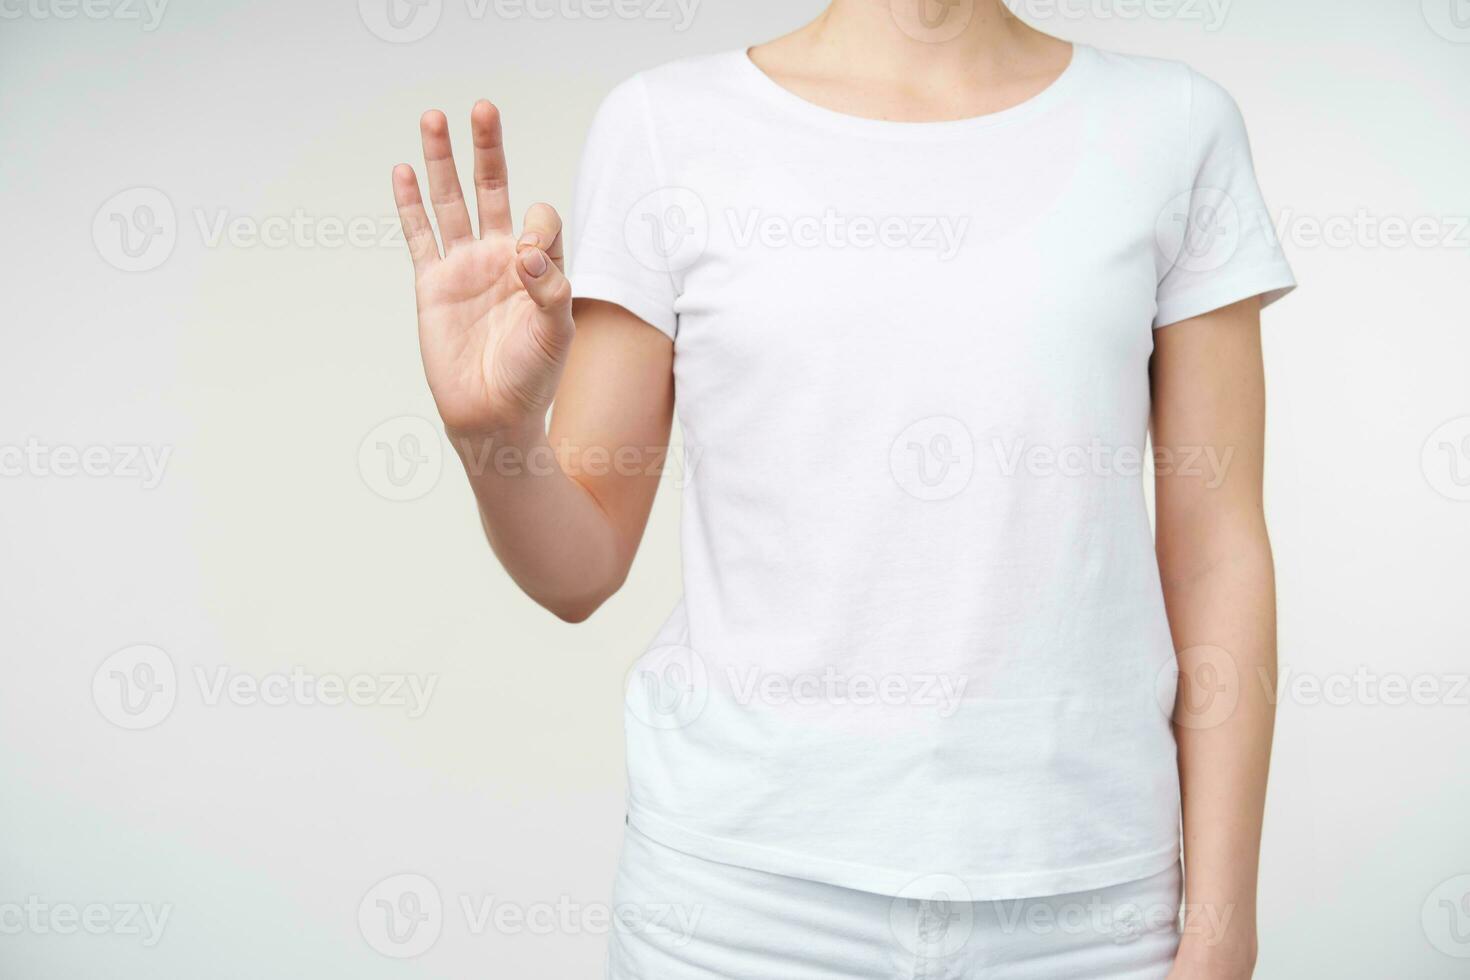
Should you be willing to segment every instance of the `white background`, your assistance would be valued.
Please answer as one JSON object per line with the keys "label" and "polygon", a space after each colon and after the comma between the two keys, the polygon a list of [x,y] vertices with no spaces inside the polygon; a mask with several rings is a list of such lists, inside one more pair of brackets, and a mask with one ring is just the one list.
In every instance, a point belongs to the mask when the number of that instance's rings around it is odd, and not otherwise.
{"label": "white background", "polygon": [[[574,914],[607,903],[622,825],[621,678],[678,596],[677,497],[665,488],[628,586],[587,625],[567,627],[518,594],[482,542],[465,482],[433,438],[421,442],[420,482],[394,488],[377,442],[411,449],[409,416],[434,418],[417,359],[409,263],[399,244],[332,247],[331,223],[358,219],[391,229],[390,166],[418,160],[417,115],[431,105],[447,110],[466,161],[468,107],[482,95],[503,105],[517,213],[540,198],[565,206],[585,128],[602,94],[626,75],[668,59],[751,44],[797,27],[821,8],[816,0],[703,0],[691,17],[593,17],[597,0],[493,4],[431,0],[411,44],[376,37],[387,0],[172,0],[158,19],[134,0],[0,0],[0,149],[4,346],[0,361],[0,654],[0,976],[21,978],[599,977],[605,937]],[[1148,6],[1075,0],[1020,8],[1042,30],[1109,48],[1186,60],[1233,91],[1249,122],[1261,181],[1303,288],[1266,314],[1271,413],[1269,505],[1280,578],[1282,699],[1262,876],[1262,978],[1451,978],[1470,974],[1470,870],[1470,708],[1465,557],[1470,547],[1470,313],[1470,112],[1470,7],[1462,0],[1155,1]],[[438,685],[418,718],[405,705],[209,702],[219,676],[260,679],[295,669],[380,682],[411,673]],[[379,955],[357,912],[377,883],[402,873],[425,875],[444,902],[437,941],[411,962]],[[110,655],[141,643],[164,650],[174,672],[172,711],[143,731],[119,727]],[[460,901],[571,908],[550,932],[473,926]],[[107,905],[95,935],[13,917],[31,899],[51,910]],[[177,236],[155,239],[129,273],[114,218],[145,217]],[[274,246],[212,234],[221,219],[252,229],[296,214],[300,228]],[[170,914],[160,941],[149,947],[110,907],[131,904]],[[100,475],[73,475],[34,456],[97,446]],[[170,454],[157,486],[125,463],[132,446]],[[1354,680],[1342,698],[1290,686],[1300,678]],[[1337,222],[1347,231],[1334,245],[1312,240],[1312,228]],[[1396,704],[1395,678],[1433,694]],[[1423,218],[1418,245],[1383,241]]]}

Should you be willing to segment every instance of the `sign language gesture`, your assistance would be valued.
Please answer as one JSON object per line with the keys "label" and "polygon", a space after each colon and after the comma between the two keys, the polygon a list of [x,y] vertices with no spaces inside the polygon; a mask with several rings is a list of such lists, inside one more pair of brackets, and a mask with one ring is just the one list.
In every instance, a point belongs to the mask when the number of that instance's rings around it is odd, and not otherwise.
{"label": "sign language gesture", "polygon": [[414,268],[420,348],[428,382],[446,429],[452,434],[490,435],[542,426],[561,375],[574,334],[570,285],[563,272],[562,220],[551,206],[537,203],[527,212],[519,240],[514,235],[509,200],[506,162],[499,111],[483,99],[471,111],[479,236],[475,235],[453,159],[446,115],[434,109],[422,115],[420,126],[429,193],[442,241],[442,253],[431,228],[413,168],[403,163],[393,169],[393,193]]}

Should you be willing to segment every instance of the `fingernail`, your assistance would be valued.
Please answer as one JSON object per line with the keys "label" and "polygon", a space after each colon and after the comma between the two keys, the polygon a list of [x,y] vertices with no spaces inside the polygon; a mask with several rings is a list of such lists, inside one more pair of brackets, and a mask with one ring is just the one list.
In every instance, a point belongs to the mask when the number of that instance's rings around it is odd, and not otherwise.
{"label": "fingernail", "polygon": [[541,243],[541,239],[539,234],[535,232],[526,232],[519,240],[517,244],[517,249],[525,247],[540,247]]}
{"label": "fingernail", "polygon": [[537,249],[525,254],[523,261],[528,274],[533,278],[538,278],[546,272],[548,267],[548,260],[544,253]]}

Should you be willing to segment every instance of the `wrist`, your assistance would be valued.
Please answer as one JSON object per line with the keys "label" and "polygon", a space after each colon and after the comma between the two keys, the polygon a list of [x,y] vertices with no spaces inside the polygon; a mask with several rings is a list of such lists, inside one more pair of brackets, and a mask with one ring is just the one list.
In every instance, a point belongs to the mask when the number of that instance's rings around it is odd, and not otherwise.
{"label": "wrist", "polygon": [[536,418],[499,426],[480,428],[460,428],[445,426],[446,436],[472,479],[491,474],[516,476],[535,471],[537,456],[548,456],[554,466],[554,456],[547,441],[544,420]]}

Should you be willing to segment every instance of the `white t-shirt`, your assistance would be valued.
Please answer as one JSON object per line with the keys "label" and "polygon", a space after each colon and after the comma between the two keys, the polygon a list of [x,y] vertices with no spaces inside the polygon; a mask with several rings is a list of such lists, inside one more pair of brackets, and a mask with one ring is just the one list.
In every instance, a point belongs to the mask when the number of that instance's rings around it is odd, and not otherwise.
{"label": "white t-shirt", "polygon": [[810,104],[765,76],[742,51],[682,61],[635,76],[608,96],[590,133],[571,224],[574,294],[618,303],[674,339],[677,413],[683,436],[683,600],[630,675],[627,704],[630,821],[654,840],[708,859],[897,896],[931,881],[975,901],[1078,891],[1145,877],[1179,860],[1179,794],[1171,723],[1174,656],[1143,492],[1152,330],[1260,293],[1268,303],[1294,286],[1261,200],[1239,111],[1222,88],[1177,63],[1121,56],[1077,44],[1070,68],[1042,94],[1001,113],[953,122],[901,123],[851,117]]}

